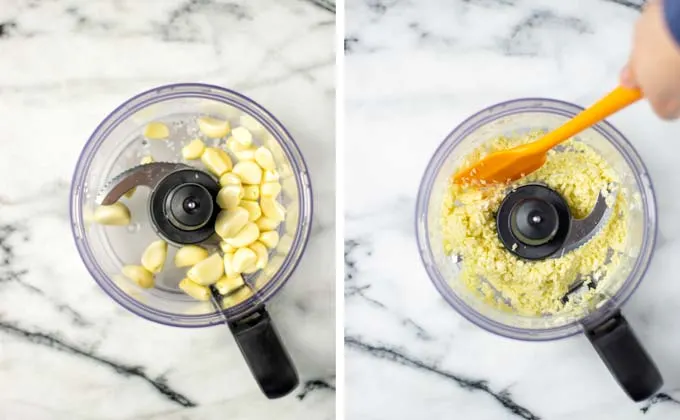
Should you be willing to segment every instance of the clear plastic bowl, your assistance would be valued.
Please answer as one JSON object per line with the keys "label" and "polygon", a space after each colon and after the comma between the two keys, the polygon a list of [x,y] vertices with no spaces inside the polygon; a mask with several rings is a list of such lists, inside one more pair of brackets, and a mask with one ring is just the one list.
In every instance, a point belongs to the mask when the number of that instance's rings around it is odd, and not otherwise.
{"label": "clear plastic bowl", "polygon": [[486,108],[469,118],[452,131],[436,151],[429,163],[422,179],[417,199],[416,218],[416,233],[420,253],[427,272],[437,289],[451,306],[473,323],[491,332],[511,338],[529,340],[548,340],[566,337],[583,331],[585,325],[595,324],[613,314],[632,294],[640,282],[650,261],[656,238],[657,222],[655,198],[649,174],[636,151],[620,132],[607,122],[602,122],[576,136],[604,156],[621,177],[621,192],[633,196],[639,194],[638,206],[630,210],[626,255],[618,269],[603,286],[608,299],[598,304],[596,309],[578,318],[560,315],[530,317],[502,311],[485,304],[457,278],[459,262],[444,252],[440,224],[442,202],[449,178],[457,169],[462,158],[478,146],[499,135],[509,135],[537,129],[552,130],[582,110],[579,106],[551,99],[530,98],[509,101]]}
{"label": "clear plastic bowl", "polygon": [[[173,267],[171,254],[153,289],[142,289],[120,275],[122,265],[137,264],[146,245],[157,238],[150,225],[146,200],[149,190],[138,188],[129,204],[134,220],[129,228],[96,225],[89,222],[97,191],[116,174],[139,163],[140,157],[150,152],[156,161],[167,160],[180,161],[179,145],[164,146],[161,142],[146,142],[141,136],[144,125],[152,121],[172,121],[204,115],[230,120],[232,127],[237,126],[242,116],[250,116],[248,123],[253,126],[255,142],[265,144],[272,152],[281,176],[282,192],[279,199],[287,209],[286,221],[279,226],[280,243],[271,253],[267,268],[245,278],[255,291],[251,298],[225,311],[230,319],[240,316],[272,297],[283,285],[293,272],[303,253],[310,233],[312,217],[312,190],[307,168],[301,153],[291,136],[276,118],[255,102],[240,94],[220,87],[201,84],[176,84],[156,88],[135,96],[114,110],[96,129],[86,144],[78,161],[72,181],[70,211],[72,228],[77,248],[89,272],[106,293],[128,310],[151,321],[178,327],[203,327],[224,322],[209,302],[197,302],[176,287],[184,272]],[[182,125],[170,124],[171,131],[185,135],[187,143],[197,133]]]}

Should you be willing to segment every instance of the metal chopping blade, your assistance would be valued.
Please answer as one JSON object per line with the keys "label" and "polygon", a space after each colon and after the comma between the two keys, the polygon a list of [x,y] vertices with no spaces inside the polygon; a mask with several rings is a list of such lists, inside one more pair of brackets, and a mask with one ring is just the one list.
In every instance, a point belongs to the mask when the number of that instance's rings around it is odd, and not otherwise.
{"label": "metal chopping blade", "polygon": [[[570,230],[562,249],[558,256],[578,248],[588,242],[597,234],[610,218],[613,210],[607,203],[605,195],[601,192],[598,196],[595,205],[590,213],[585,217],[581,219],[572,219]],[[610,194],[616,194],[615,191]]]}
{"label": "metal chopping blade", "polygon": [[161,180],[171,173],[183,169],[194,169],[191,166],[179,163],[163,162],[154,162],[136,166],[124,171],[113,178],[99,190],[96,199],[97,204],[102,205],[111,205],[118,201],[125,193],[134,188],[140,186],[147,186],[153,190]]}

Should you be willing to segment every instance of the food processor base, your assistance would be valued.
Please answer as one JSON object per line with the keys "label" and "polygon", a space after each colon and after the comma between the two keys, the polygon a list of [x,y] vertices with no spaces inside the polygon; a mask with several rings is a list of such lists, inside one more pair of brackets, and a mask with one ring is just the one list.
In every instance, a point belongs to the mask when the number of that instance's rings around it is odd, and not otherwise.
{"label": "food processor base", "polygon": [[[224,321],[229,327],[238,345],[241,352],[260,388],[267,398],[274,399],[283,397],[293,391],[299,384],[299,377],[292,361],[264,305],[262,305],[245,316],[236,320],[229,320],[224,315]],[[216,310],[223,315],[221,302],[222,296],[211,287],[211,301]]]}
{"label": "food processor base", "polygon": [[605,364],[616,380],[630,397],[637,402],[643,401],[653,396],[663,386],[663,380],[658,369],[635,335],[626,320],[619,311],[596,327],[586,329],[586,335]]}

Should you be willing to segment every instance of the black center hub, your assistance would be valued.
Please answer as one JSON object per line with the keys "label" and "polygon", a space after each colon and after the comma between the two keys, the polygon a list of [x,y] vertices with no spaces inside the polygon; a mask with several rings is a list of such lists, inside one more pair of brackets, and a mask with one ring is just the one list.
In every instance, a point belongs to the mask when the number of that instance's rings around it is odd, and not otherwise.
{"label": "black center hub", "polygon": [[559,224],[557,211],[554,206],[547,202],[533,198],[528,198],[516,203],[513,208],[511,214],[511,229],[513,234],[521,240],[524,244],[535,246],[544,244],[550,241],[557,232]]}
{"label": "black center hub", "polygon": [[204,226],[209,222],[213,212],[214,207],[213,198],[208,189],[202,185],[194,183],[180,185],[171,190],[166,196],[165,205],[165,213],[168,217],[171,223],[176,227],[183,230],[197,230]]}
{"label": "black center hub", "polygon": [[570,229],[571,217],[567,203],[558,193],[542,184],[527,184],[512,191],[504,198],[497,214],[497,229],[499,238],[506,248],[516,255],[526,259],[535,260],[547,258],[559,251],[564,245]]}
{"label": "black center hub", "polygon": [[211,176],[202,171],[191,169],[185,169],[171,173],[162,180],[151,194],[150,205],[151,219],[159,235],[171,242],[178,244],[193,244],[203,242],[212,236],[214,232],[214,225],[219,209],[215,199],[220,187]]}

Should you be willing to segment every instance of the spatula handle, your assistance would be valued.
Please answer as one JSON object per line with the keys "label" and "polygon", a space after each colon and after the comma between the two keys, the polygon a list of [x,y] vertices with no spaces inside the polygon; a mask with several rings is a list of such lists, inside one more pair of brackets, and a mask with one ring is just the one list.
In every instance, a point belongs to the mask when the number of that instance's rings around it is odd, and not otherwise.
{"label": "spatula handle", "polygon": [[597,123],[642,98],[643,94],[639,89],[633,89],[619,86],[597,102],[577,115],[566,123],[541,138],[536,146],[540,146],[541,152],[546,152],[555,146]]}

